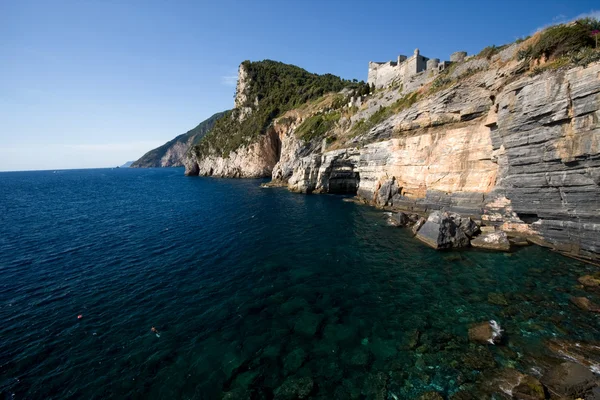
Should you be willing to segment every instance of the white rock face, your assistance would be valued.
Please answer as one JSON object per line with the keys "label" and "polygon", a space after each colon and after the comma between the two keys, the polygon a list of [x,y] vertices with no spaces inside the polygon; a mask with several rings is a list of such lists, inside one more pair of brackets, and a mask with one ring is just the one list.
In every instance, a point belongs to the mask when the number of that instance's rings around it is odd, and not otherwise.
{"label": "white rock face", "polygon": [[186,160],[186,175],[193,175],[241,178],[250,178],[269,177],[279,157],[279,140],[272,130],[267,135],[261,136],[259,140],[254,143],[247,146],[243,146],[225,157],[215,155],[203,158],[199,160],[194,156]]}

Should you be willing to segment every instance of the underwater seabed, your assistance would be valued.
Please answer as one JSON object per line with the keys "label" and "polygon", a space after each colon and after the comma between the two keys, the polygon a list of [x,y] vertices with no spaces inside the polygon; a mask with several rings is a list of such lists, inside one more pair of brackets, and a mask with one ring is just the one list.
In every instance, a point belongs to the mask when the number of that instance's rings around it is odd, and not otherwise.
{"label": "underwater seabed", "polygon": [[[0,386],[2,393],[22,398],[298,399],[415,399],[434,390],[441,398],[468,399],[505,398],[517,371],[537,378],[565,360],[556,354],[562,351],[578,351],[568,343],[597,343],[600,338],[599,314],[577,308],[569,299],[580,295],[600,304],[598,293],[583,289],[577,279],[595,273],[597,268],[532,245],[507,254],[468,249],[449,252],[432,250],[411,236],[410,230],[388,226],[383,212],[342,200],[339,196],[301,196],[282,189],[262,190],[256,180],[186,179],[179,170],[118,170],[15,175],[3,183],[16,198],[9,198],[0,246],[1,309]],[[469,327],[490,320],[498,321],[505,336],[496,346],[469,341]],[[600,355],[588,351],[586,359],[598,362]],[[44,208],[27,198],[46,198]]]}

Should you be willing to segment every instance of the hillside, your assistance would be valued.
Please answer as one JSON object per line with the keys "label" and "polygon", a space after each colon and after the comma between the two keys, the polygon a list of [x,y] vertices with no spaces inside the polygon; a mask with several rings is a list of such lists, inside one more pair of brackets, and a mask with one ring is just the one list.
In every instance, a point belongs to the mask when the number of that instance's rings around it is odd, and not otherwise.
{"label": "hillside", "polygon": [[[224,171],[217,174],[227,176],[264,176],[270,174],[269,166],[278,152],[278,148],[262,147],[268,139],[268,130],[274,119],[287,111],[300,106],[329,92],[336,92],[343,89],[367,87],[363,82],[345,80],[330,74],[321,75],[310,73],[303,69],[295,66],[269,60],[257,62],[244,61],[239,68],[239,77],[236,90],[235,108],[215,124],[214,129],[192,149],[191,158],[206,161],[202,168],[207,174],[211,171]],[[212,165],[212,159],[236,159],[237,155],[232,153],[244,146],[261,147],[262,156],[257,159],[254,167],[250,170],[233,162],[230,166]]]}
{"label": "hillside", "polygon": [[[458,212],[469,216],[494,229],[588,260],[600,260],[600,139],[600,53],[592,36],[599,26],[598,21],[589,19],[549,28],[530,37],[505,46],[490,46],[474,57],[462,52],[454,53],[448,63],[423,57],[417,49],[412,57],[399,56],[398,62],[376,63],[385,72],[383,84],[365,91],[361,85],[352,86],[341,83],[307,93],[303,86],[280,84],[291,80],[279,74],[264,80],[264,71],[251,69],[254,63],[244,62],[240,68],[236,106],[193,150],[185,160],[187,174],[229,177],[272,177],[272,184],[305,193],[353,193],[361,201],[381,207],[425,215],[437,210]],[[416,59],[422,60],[421,69],[406,73],[406,69]]]}
{"label": "hillside", "polygon": [[177,167],[183,166],[183,160],[186,153],[192,145],[198,143],[212,128],[217,120],[227,112],[221,112],[213,115],[189,131],[176,137],[163,145],[146,153],[139,159],[130,165],[131,168]]}

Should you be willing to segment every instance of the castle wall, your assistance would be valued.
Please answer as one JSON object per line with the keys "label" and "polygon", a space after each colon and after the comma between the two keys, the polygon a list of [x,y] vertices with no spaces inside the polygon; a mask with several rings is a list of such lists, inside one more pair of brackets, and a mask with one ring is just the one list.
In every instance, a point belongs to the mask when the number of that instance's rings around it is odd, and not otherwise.
{"label": "castle wall", "polygon": [[385,87],[392,83],[398,76],[397,72],[398,70],[396,62],[388,62],[386,63],[380,64],[375,67],[372,62],[370,65],[368,81],[369,84],[373,83],[377,88]]}

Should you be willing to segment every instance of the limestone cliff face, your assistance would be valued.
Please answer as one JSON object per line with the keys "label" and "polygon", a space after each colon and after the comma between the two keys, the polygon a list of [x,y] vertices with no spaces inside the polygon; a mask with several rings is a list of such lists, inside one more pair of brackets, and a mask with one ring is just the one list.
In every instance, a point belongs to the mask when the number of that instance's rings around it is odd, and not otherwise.
{"label": "limestone cliff face", "polygon": [[[295,131],[308,118],[317,114],[330,115],[331,109],[314,110],[305,107],[290,111],[274,122],[258,141],[243,146],[226,157],[209,156],[199,160],[192,157],[186,161],[187,174],[238,177],[271,177],[274,185],[287,186],[289,190],[305,193],[354,193],[361,201],[378,206],[419,213],[446,210],[468,215],[508,232],[518,232],[536,242],[575,255],[596,260],[600,259],[600,63],[563,70],[550,70],[537,75],[528,74],[529,66],[516,60],[517,45],[512,45],[490,59],[473,58],[456,65],[441,84],[435,75],[420,74],[402,87],[383,89],[364,99],[358,110],[341,112],[341,118],[327,135],[329,142],[319,137],[303,141]],[[402,104],[408,93],[419,93],[418,101],[407,103],[366,130],[353,129],[386,107]],[[241,69],[236,104],[249,104],[242,94],[248,83]]]}
{"label": "limestone cliff face", "polygon": [[290,190],[299,192],[356,193],[360,199],[371,204],[418,212],[442,209],[470,215],[508,231],[517,231],[542,244],[576,255],[592,259],[600,259],[600,64],[531,76],[514,74],[521,66],[513,62],[472,75],[455,86],[428,97],[376,126],[367,133],[348,142],[348,147],[322,152],[319,146],[307,152],[307,145],[295,138],[292,127],[281,135],[282,151],[280,160],[273,170],[273,179],[286,184]]}
{"label": "limestone cliff face", "polygon": [[274,166],[279,158],[279,138],[274,130],[270,130],[266,135],[261,136],[258,140],[251,144],[239,148],[225,157],[217,155],[210,156],[199,159],[193,154],[188,154],[185,160],[186,175],[195,176],[207,176],[241,178],[253,178],[270,177]]}

